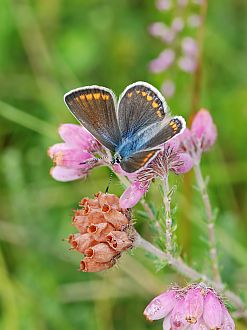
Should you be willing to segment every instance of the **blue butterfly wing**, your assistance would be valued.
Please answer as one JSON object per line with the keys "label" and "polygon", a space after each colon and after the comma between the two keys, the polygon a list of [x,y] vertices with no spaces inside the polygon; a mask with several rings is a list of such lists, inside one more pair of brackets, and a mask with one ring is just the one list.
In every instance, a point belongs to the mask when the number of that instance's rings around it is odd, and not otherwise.
{"label": "blue butterfly wing", "polygon": [[168,107],[163,97],[157,89],[151,85],[147,83],[143,82],[137,82],[127,87],[121,95],[118,104],[117,111],[118,117],[118,121],[121,133],[123,139],[130,138],[134,136],[144,129],[156,123],[162,122],[166,115]]}
{"label": "blue butterfly wing", "polygon": [[96,86],[89,86],[87,87],[79,88],[66,93],[64,99],[66,104],[71,112],[76,118],[97,140],[111,151],[115,151],[117,146],[121,143],[121,136],[116,114],[116,98],[112,91],[104,87]]}

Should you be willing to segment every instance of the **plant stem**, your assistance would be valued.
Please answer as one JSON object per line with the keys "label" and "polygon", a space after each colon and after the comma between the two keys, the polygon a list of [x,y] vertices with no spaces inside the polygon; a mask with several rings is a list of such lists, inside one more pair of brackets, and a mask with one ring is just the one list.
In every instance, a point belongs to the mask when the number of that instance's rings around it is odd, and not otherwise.
{"label": "plant stem", "polygon": [[247,321],[247,312],[246,307],[244,303],[241,298],[231,291],[230,290],[226,290],[223,284],[212,280],[205,275],[198,272],[194,269],[186,264],[181,258],[177,258],[173,257],[170,253],[164,252],[159,249],[149,242],[142,238],[136,231],[136,236],[134,245],[141,248],[162,260],[167,261],[171,267],[176,271],[189,279],[195,281],[202,281],[206,284],[213,287],[213,288],[222,293],[225,297],[229,299],[232,304],[234,305],[237,310],[238,315],[242,315],[240,316]]}
{"label": "plant stem", "polygon": [[164,181],[164,187],[163,185],[164,193],[163,200],[165,208],[165,213],[166,231],[166,251],[169,253],[173,252],[172,251],[172,226],[171,209],[171,205],[170,207],[171,200],[169,195],[170,191],[169,187],[168,174],[164,177],[163,183]]}
{"label": "plant stem", "polygon": [[214,280],[218,283],[222,283],[218,264],[217,249],[216,245],[215,224],[215,220],[213,214],[212,208],[207,190],[206,184],[204,179],[202,175],[201,168],[199,163],[194,164],[194,170],[197,183],[203,202],[207,218],[208,234],[210,246],[210,250],[209,250],[211,261],[213,276]]}

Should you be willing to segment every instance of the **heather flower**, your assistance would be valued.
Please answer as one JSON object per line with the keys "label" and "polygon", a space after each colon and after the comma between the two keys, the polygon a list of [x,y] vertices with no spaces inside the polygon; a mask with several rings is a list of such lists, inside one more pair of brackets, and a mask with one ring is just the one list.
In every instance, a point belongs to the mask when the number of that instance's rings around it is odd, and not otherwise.
{"label": "heather flower", "polygon": [[[107,160],[105,148],[99,144],[99,143],[86,129],[79,125],[69,124],[62,124],[59,129],[59,134],[64,141],[64,143],[58,143],[49,148],[48,154],[53,161],[55,166],[51,170],[51,174],[53,178],[59,181],[70,181],[84,178],[93,167],[103,164]],[[102,156],[101,159],[95,157],[96,154]]]}
{"label": "heather flower", "polygon": [[235,330],[235,326],[234,322],[227,309],[224,305],[222,308],[223,313],[222,320],[223,318],[222,325],[222,330]]}
{"label": "heather flower", "polygon": [[138,202],[148,190],[150,183],[149,181],[146,185],[144,185],[138,181],[134,181],[134,182],[130,184],[130,185],[125,191],[120,198],[120,203],[121,207],[126,208],[131,208],[137,204]]}
{"label": "heather flower", "polygon": [[205,298],[204,305],[203,319],[208,326],[213,329],[216,328],[220,328],[220,327],[222,323],[222,318],[223,314],[222,307],[221,303],[216,295],[212,292],[208,292]]}
{"label": "heather flower", "polygon": [[178,60],[178,64],[181,70],[188,73],[191,73],[195,71],[197,63],[194,57],[187,56],[183,56]]}
{"label": "heather flower", "polygon": [[180,141],[180,147],[185,151],[192,157],[194,162],[198,163],[200,161],[201,157],[203,151],[208,151],[212,147],[216,140],[217,136],[217,130],[212,118],[210,114],[207,109],[201,109],[195,116],[191,125],[191,129],[186,128],[182,134],[177,137]]}
{"label": "heather flower", "polygon": [[170,97],[174,95],[175,89],[175,85],[173,81],[169,80],[166,80],[162,83],[161,90],[164,96],[169,98]]}
{"label": "heather flower", "polygon": [[196,42],[195,39],[194,39],[190,37],[185,37],[182,41],[182,49],[185,55],[189,56],[193,56],[193,57],[197,56],[198,51],[198,47]]}
{"label": "heather flower", "polygon": [[176,291],[172,290],[168,290],[153,299],[144,310],[144,316],[145,316],[147,320],[151,321],[156,320],[163,318],[165,318],[173,309],[177,302],[176,297]]}
{"label": "heather flower", "polygon": [[151,71],[156,73],[161,72],[168,69],[172,64],[174,60],[175,56],[175,55],[174,51],[170,49],[165,49],[159,56],[159,57],[154,60],[150,62],[150,69]]}
{"label": "heather flower", "polygon": [[172,4],[171,1],[172,0],[157,0],[156,3],[156,7],[160,10],[162,11],[163,10],[165,11],[170,9]]}
{"label": "heather flower", "polygon": [[[195,72],[198,64],[198,42],[194,39],[192,37],[190,32],[192,28],[198,28],[202,22],[202,18],[198,14],[200,11],[198,7],[203,5],[203,0],[194,0],[198,6],[191,6],[188,0],[177,0],[176,5],[181,8],[174,12],[180,14],[174,17],[171,21],[170,25],[167,25],[162,22],[156,22],[149,27],[149,31],[151,35],[158,38],[169,47],[164,49],[159,56],[151,61],[149,65],[150,72],[158,74],[164,73],[172,69],[178,69],[186,73],[191,74]],[[173,11],[171,11],[171,2],[167,0],[157,0],[156,6],[159,10],[170,11],[170,15],[174,15]],[[162,87],[165,95],[169,97],[173,95],[175,90],[175,82],[172,82],[172,87]],[[162,84],[166,85],[166,76]],[[164,21],[170,21],[168,19]],[[186,28],[190,26],[190,29]]]}
{"label": "heather flower", "polygon": [[148,305],[144,311],[145,317],[149,320],[156,320],[164,318],[163,325],[163,330],[218,330],[222,329],[235,330],[234,322],[219,296],[212,288],[206,286],[202,283],[199,284],[193,284],[184,288],[174,287],[163,293],[152,300]]}
{"label": "heather flower", "polygon": [[71,234],[68,239],[72,249],[77,251],[85,256],[80,265],[80,270],[86,272],[97,272],[105,270],[112,267],[116,262],[117,259],[121,256],[122,252],[132,247],[133,245],[134,238],[130,214],[129,210],[120,208],[118,197],[112,194],[97,193],[94,199],[83,198],[80,203],[80,208],[74,211],[74,216],[71,223],[76,227],[79,232],[75,234]]}
{"label": "heather flower", "polygon": [[197,323],[197,322],[200,318],[202,316],[204,305],[204,300],[203,295],[205,290],[199,287],[197,288],[191,288],[188,292],[185,297],[184,306],[185,304],[185,319],[186,319],[188,323],[193,324]]}
{"label": "heather flower", "polygon": [[168,175],[169,171],[173,172],[178,175],[188,172],[193,166],[193,162],[191,156],[187,153],[182,150],[179,145],[179,141],[177,137],[165,143],[161,151],[145,168],[140,170],[135,174],[135,178],[131,179],[134,180],[120,198],[120,206],[127,208],[134,207],[142,197],[148,190],[152,180],[158,177],[162,179]]}

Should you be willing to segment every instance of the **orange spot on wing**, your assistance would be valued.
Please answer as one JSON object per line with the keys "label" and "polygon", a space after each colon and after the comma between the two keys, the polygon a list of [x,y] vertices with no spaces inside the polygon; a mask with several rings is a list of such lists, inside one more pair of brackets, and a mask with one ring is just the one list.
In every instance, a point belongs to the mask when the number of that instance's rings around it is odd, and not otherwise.
{"label": "orange spot on wing", "polygon": [[158,116],[159,117],[161,118],[162,116],[162,114],[160,110],[159,109],[156,113]]}
{"label": "orange spot on wing", "polygon": [[90,101],[91,100],[93,99],[93,95],[90,93],[91,94],[86,94],[86,99]]}
{"label": "orange spot on wing", "polygon": [[153,97],[149,95],[147,95],[147,101],[149,101],[153,100]]}
{"label": "orange spot on wing", "polygon": [[83,101],[85,100],[85,95],[80,95],[80,96],[76,98],[79,102],[80,100]]}
{"label": "orange spot on wing", "polygon": [[100,97],[100,93],[94,93],[93,95],[94,99],[98,100]]}
{"label": "orange spot on wing", "polygon": [[109,100],[109,95],[105,94],[103,94],[101,95],[103,100]]}
{"label": "orange spot on wing", "polygon": [[176,123],[172,125],[172,129],[177,130],[178,128]]}
{"label": "orange spot on wing", "polygon": [[139,94],[140,92],[141,91],[137,90],[136,93]]}
{"label": "orange spot on wing", "polygon": [[146,97],[145,96],[148,94],[146,92],[142,92],[142,96]]}
{"label": "orange spot on wing", "polygon": [[159,104],[158,103],[154,101],[152,104],[152,107],[155,108],[159,107]]}
{"label": "orange spot on wing", "polygon": [[131,92],[129,93],[128,94],[129,99],[131,97],[133,93]]}
{"label": "orange spot on wing", "polygon": [[154,155],[154,152],[151,152],[147,154],[147,155],[143,160],[142,164],[140,165],[142,165],[146,164],[149,159]]}

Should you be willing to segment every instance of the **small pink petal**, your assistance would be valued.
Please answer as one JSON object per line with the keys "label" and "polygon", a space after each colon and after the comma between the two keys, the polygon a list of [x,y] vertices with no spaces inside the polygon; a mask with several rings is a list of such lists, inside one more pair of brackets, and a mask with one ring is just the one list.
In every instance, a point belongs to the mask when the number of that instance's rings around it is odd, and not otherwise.
{"label": "small pink petal", "polygon": [[53,159],[55,154],[58,152],[65,150],[71,149],[71,148],[68,144],[64,143],[58,143],[52,146],[48,149],[48,154],[51,159]]}
{"label": "small pink petal", "polygon": [[203,318],[205,322],[211,329],[220,328],[222,321],[222,305],[217,297],[214,293],[209,291],[206,296],[204,300],[204,307]]}
{"label": "small pink petal", "polygon": [[196,115],[193,120],[191,128],[191,132],[199,139],[201,140],[201,146],[204,151],[206,151],[215,143],[217,136],[217,130],[212,118],[208,110],[204,109],[201,109]]}
{"label": "small pink petal", "polygon": [[171,313],[165,317],[163,323],[163,330],[171,330],[171,322],[170,324]]}
{"label": "small pink petal", "polygon": [[187,56],[191,56],[193,57],[197,56],[198,51],[198,47],[196,42],[195,39],[194,39],[190,37],[185,37],[182,41],[182,48],[184,52]]}
{"label": "small pink petal", "polygon": [[59,128],[59,134],[64,141],[69,145],[72,146],[77,147],[83,150],[86,149],[90,149],[95,141],[96,141],[94,137],[82,126],[81,125],[69,124],[62,124]]}
{"label": "small pink petal", "polygon": [[155,59],[150,62],[150,70],[155,73],[158,73],[166,70],[171,66],[174,61],[175,57],[175,54],[173,50],[171,49],[166,49]]}
{"label": "small pink petal", "polygon": [[172,149],[172,152],[176,152],[179,148],[179,144],[180,142],[178,138],[178,136],[176,136],[166,142],[164,145],[164,150]]}
{"label": "small pink petal", "polygon": [[160,11],[164,10],[165,11],[170,9],[171,7],[171,0],[156,0],[156,5],[157,9],[162,10]]}
{"label": "small pink petal", "polygon": [[90,153],[86,152],[80,151],[77,149],[70,149],[66,150],[61,150],[56,152],[53,156],[53,160],[56,165],[71,168],[79,168],[86,169],[91,166],[90,165],[90,164],[86,162],[90,160],[94,160],[94,159]]}
{"label": "small pink petal", "polygon": [[162,94],[166,97],[172,97],[174,95],[175,91],[175,85],[172,80],[168,80],[164,81],[161,87]]}
{"label": "small pink petal", "polygon": [[189,152],[190,151],[194,148],[193,143],[192,134],[190,130],[191,129],[186,128],[185,129],[182,133],[177,136],[178,141],[179,139],[180,147],[181,149]]}
{"label": "small pink petal", "polygon": [[184,303],[184,299],[180,299],[176,304],[173,310],[172,311],[170,320],[171,328],[174,330],[182,330],[186,328],[188,324],[185,318],[185,312]]}
{"label": "small pink petal", "polygon": [[178,64],[181,70],[188,73],[193,73],[195,71],[197,63],[196,64],[196,59],[188,56],[187,55],[182,57],[181,57],[178,62]]}
{"label": "small pink petal", "polygon": [[183,174],[189,172],[192,168],[194,163],[192,157],[187,153],[179,153],[176,158],[176,160],[172,162],[171,166],[171,170],[177,174]]}
{"label": "small pink petal", "polygon": [[140,182],[136,181],[137,182],[133,182],[125,191],[122,195],[119,200],[119,204],[121,208],[131,208],[137,204],[138,202],[146,192],[147,192],[148,188],[143,188]]}
{"label": "small pink petal", "polygon": [[223,307],[223,315],[222,330],[235,330],[235,326],[234,322],[227,309],[224,305]]}
{"label": "small pink petal", "polygon": [[170,290],[161,294],[153,299],[144,310],[144,316],[149,320],[157,320],[165,317],[171,312],[175,305],[177,301],[176,298],[176,294],[174,291]]}
{"label": "small pink petal", "polygon": [[209,330],[208,326],[206,325],[202,318],[196,322],[198,323],[192,325],[191,328],[191,330]]}
{"label": "small pink petal", "polygon": [[184,22],[182,18],[180,17],[175,17],[173,21],[172,22],[172,30],[176,32],[177,34],[177,32],[181,32],[183,30],[184,26]]}
{"label": "small pink petal", "polygon": [[185,300],[185,313],[187,322],[191,324],[195,324],[200,318],[202,316],[204,303],[203,295],[202,290],[201,288],[191,288],[186,295]]}
{"label": "small pink petal", "polygon": [[55,180],[64,182],[71,181],[75,180],[80,179],[86,176],[86,173],[83,171],[79,169],[69,168],[67,168],[59,166],[56,166],[52,168],[50,172],[51,175]]}

